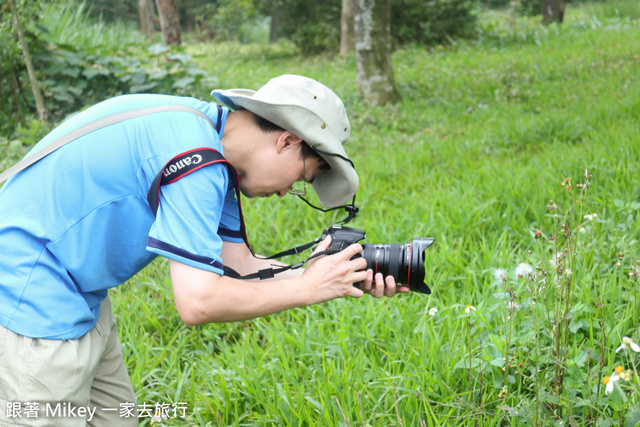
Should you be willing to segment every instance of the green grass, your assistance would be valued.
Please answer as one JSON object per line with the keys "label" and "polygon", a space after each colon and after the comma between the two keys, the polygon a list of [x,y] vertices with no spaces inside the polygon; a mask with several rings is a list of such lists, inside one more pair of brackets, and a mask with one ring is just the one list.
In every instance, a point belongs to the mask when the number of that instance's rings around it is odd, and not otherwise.
{"label": "green grass", "polygon": [[[636,353],[614,352],[625,335],[640,341],[638,287],[640,215],[640,23],[626,18],[597,17],[598,6],[569,9],[564,26],[541,27],[536,20],[491,16],[493,23],[478,42],[461,42],[452,48],[406,48],[394,52],[395,78],[403,98],[401,105],[370,107],[358,98],[354,57],[342,60],[330,55],[302,59],[288,43],[274,45],[204,44],[185,47],[218,82],[217,88],[258,87],[281,73],[304,74],[324,82],[344,99],[354,129],[348,147],[362,180],[357,202],[362,211],[352,225],[366,230],[369,243],[401,243],[419,236],[435,236],[436,244],[427,252],[426,271],[432,295],[409,294],[382,300],[369,298],[337,300],[244,322],[188,327],[182,324],[173,307],[167,262],[159,259],[125,285],[111,292],[125,358],[140,403],[187,403],[187,418],[170,418],[165,425],[254,426],[381,426],[627,425],[640,405],[637,376],[630,382],[619,381],[613,394],[604,394],[602,380],[616,365],[637,369]],[[272,253],[312,239],[343,215],[318,213],[291,197],[275,200],[243,200],[250,240],[260,253]],[[571,268],[571,280],[553,270],[549,260],[568,244],[572,253],[560,271]],[[518,278],[513,271],[520,262],[530,263],[542,276]],[[584,169],[594,176],[583,198],[576,185],[584,181]],[[567,240],[559,235],[562,222],[573,232]],[[493,277],[496,269],[504,269],[507,279]],[[551,199],[559,206],[557,212],[547,210]],[[594,222],[584,218],[585,213],[598,213]],[[515,312],[507,309],[509,301],[519,304]],[[570,176],[571,191],[560,184]],[[465,314],[466,305],[473,305],[477,311]],[[553,384],[561,372],[562,388]]]}
{"label": "green grass", "polygon": [[46,29],[44,36],[49,43],[93,47],[104,46],[115,50],[123,46],[136,43],[144,44],[145,40],[144,36],[138,31],[135,22],[126,22],[122,21],[106,22],[100,17],[96,19],[91,18],[89,13],[90,3],[72,3],[64,4],[59,2],[46,4],[41,26]]}

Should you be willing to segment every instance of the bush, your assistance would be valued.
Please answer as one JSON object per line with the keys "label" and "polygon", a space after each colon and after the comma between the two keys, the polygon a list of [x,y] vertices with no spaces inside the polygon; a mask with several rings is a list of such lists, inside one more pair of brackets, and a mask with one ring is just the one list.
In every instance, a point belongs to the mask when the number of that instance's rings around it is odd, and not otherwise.
{"label": "bush", "polygon": [[391,4],[392,12],[391,20],[392,36],[396,44],[401,44],[415,43],[429,45],[446,43],[453,39],[462,38],[469,38],[475,35],[477,21],[475,11],[475,0],[392,0]]}
{"label": "bush", "polygon": [[161,44],[154,44],[145,49],[132,46],[118,51],[113,51],[100,48],[87,48],[83,49],[64,45],[49,47],[47,52],[35,56],[40,73],[43,93],[52,120],[60,120],[68,114],[113,96],[130,93],[165,93],[183,95],[193,95],[197,93],[201,81],[209,75],[190,62],[190,55],[185,54],[178,48],[170,48]]}
{"label": "bush", "polygon": [[[321,2],[310,2],[302,0],[287,0],[285,5],[278,10],[279,18],[279,24],[276,32],[276,36],[290,38],[300,50],[303,55],[308,55],[320,53],[324,51],[337,51],[340,38],[341,0],[332,0]],[[274,9],[266,12],[275,13]]]}

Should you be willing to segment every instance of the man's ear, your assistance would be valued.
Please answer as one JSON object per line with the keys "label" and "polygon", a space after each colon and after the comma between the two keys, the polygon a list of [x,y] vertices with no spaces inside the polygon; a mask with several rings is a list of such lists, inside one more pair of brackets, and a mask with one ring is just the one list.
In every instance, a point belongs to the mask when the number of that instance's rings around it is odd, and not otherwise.
{"label": "man's ear", "polygon": [[302,141],[302,139],[288,131],[283,131],[278,137],[276,141],[276,145],[279,153],[280,152],[285,149],[299,147]]}

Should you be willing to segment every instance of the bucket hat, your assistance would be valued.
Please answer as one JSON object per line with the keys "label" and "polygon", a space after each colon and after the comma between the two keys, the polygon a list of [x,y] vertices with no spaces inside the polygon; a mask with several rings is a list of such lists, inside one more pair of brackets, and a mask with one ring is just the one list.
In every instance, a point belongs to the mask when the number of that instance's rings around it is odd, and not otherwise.
{"label": "bucket hat", "polygon": [[350,125],[343,102],[332,90],[313,79],[297,75],[286,74],[272,79],[257,91],[246,89],[214,89],[210,94],[225,105],[233,110],[245,109],[275,124],[299,137],[315,150],[331,167],[314,178],[312,185],[322,205],[326,207],[335,207],[349,202],[358,190],[359,179],[355,169],[349,161],[343,146],[350,136]]}

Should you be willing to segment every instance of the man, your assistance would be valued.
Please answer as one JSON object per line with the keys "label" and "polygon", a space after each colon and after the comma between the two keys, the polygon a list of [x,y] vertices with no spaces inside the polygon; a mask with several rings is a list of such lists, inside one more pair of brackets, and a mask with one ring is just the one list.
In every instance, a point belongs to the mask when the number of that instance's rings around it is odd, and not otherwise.
{"label": "man", "polygon": [[[304,269],[273,278],[270,284],[235,279],[225,275],[224,265],[243,275],[271,266],[272,262],[254,257],[242,239],[241,213],[233,182],[235,171],[239,177],[239,190],[247,197],[285,196],[297,182],[312,184],[323,206],[337,206],[350,200],[358,188],[358,178],[343,149],[351,130],[342,101],[327,87],[307,77],[284,75],[273,79],[256,92],[244,89],[216,90],[211,94],[231,109],[191,98],[156,95],[128,95],[108,100],[70,118],[44,138],[33,151],[69,135],[81,135],[10,179],[0,191],[0,425],[49,425],[53,424],[136,425],[135,417],[123,417],[111,409],[136,400],[126,371],[109,302],[108,289],[128,280],[159,254],[168,258],[176,308],[183,321],[189,325],[243,320],[347,296],[360,297],[367,291],[377,298],[408,291],[408,287],[396,287],[393,277],[374,276],[362,258],[350,259],[363,249],[357,243],[334,255],[318,257]],[[194,165],[215,149],[231,164],[214,163],[173,179],[185,164]],[[38,403],[38,417],[18,416],[19,403]],[[84,417],[63,415],[61,403],[84,410]],[[121,114],[126,118],[95,128],[92,124]],[[324,251],[331,242],[326,238],[315,251]],[[169,178],[163,185],[153,183],[156,176]],[[135,114],[151,107],[153,113]],[[147,193],[157,185],[157,195]],[[352,285],[363,281],[360,290]]]}

